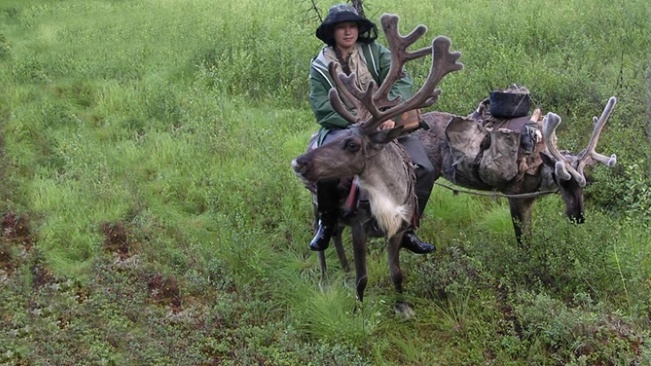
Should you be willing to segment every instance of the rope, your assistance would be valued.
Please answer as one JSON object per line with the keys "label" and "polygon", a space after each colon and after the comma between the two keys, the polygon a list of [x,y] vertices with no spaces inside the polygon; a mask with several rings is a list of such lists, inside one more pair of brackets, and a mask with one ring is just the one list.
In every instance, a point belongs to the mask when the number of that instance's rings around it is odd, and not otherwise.
{"label": "rope", "polygon": [[505,194],[497,192],[490,192],[492,193],[485,192],[481,192],[469,190],[455,188],[444,184],[443,183],[435,182],[435,184],[450,190],[454,192],[454,194],[463,193],[484,196],[488,196],[496,198],[533,198],[549,194],[557,193],[559,190],[537,192],[518,194]]}

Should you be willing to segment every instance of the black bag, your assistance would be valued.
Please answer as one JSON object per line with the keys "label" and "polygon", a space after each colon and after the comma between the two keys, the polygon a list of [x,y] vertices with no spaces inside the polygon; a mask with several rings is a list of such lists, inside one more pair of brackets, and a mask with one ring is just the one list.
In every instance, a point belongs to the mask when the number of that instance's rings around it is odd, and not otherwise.
{"label": "black bag", "polygon": [[508,89],[492,91],[489,98],[491,115],[498,118],[514,118],[526,116],[529,112],[531,103],[530,94],[527,88],[523,87],[517,87],[517,85],[513,84]]}

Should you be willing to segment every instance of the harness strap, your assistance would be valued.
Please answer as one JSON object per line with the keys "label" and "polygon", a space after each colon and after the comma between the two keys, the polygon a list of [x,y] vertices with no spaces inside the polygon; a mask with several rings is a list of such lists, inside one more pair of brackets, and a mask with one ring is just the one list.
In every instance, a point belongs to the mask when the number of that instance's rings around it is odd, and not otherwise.
{"label": "harness strap", "polygon": [[355,211],[359,194],[359,186],[357,182],[357,175],[353,180],[347,197],[345,202],[344,213],[345,216],[351,215]]}

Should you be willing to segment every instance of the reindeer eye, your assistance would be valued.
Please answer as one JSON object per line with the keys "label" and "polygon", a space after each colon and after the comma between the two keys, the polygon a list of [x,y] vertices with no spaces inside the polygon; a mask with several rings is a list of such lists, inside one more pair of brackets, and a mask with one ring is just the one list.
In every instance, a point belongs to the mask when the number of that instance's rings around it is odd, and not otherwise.
{"label": "reindeer eye", "polygon": [[346,150],[353,153],[359,151],[360,148],[360,144],[353,140],[349,140],[347,141],[346,141],[344,146]]}

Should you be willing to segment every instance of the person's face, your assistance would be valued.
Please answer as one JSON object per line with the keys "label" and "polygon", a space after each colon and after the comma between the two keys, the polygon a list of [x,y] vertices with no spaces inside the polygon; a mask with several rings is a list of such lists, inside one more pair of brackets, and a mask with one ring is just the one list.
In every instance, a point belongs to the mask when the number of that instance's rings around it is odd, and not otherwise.
{"label": "person's face", "polygon": [[338,48],[346,50],[350,49],[356,44],[358,37],[358,27],[357,23],[353,22],[343,22],[335,25],[334,34],[335,42]]}

